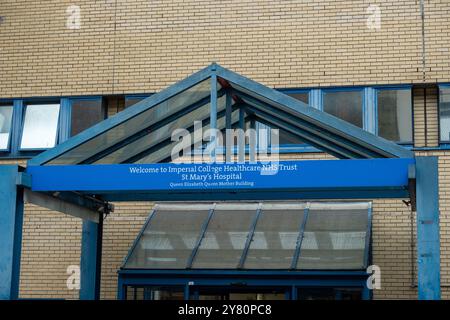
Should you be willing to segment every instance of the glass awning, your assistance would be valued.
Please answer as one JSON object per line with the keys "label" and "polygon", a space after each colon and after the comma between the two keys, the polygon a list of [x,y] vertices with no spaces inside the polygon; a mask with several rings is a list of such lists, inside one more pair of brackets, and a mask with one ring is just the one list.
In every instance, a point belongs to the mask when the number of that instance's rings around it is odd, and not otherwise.
{"label": "glass awning", "polygon": [[257,270],[261,269],[296,270],[361,270],[367,267],[370,241],[371,215],[371,202],[342,202],[338,203],[310,202],[300,203],[296,202],[232,203],[174,203],[156,204],[124,262],[123,269],[240,269]]}
{"label": "glass awning", "polygon": [[[30,160],[29,165],[115,164],[132,163],[153,163],[171,161],[171,152],[176,142],[172,141],[171,136],[175,129],[184,129],[190,132],[194,131],[194,121],[201,121],[204,132],[210,128],[221,130],[237,127],[245,129],[248,123],[260,123],[276,129],[295,140],[305,142],[338,158],[350,159],[359,158],[413,158],[412,153],[399,145],[374,135],[340,119],[309,106],[292,97],[248,79],[218,65],[212,65],[163,90],[141,101],[112,117],[105,120]],[[192,141],[193,146],[202,141]]]}

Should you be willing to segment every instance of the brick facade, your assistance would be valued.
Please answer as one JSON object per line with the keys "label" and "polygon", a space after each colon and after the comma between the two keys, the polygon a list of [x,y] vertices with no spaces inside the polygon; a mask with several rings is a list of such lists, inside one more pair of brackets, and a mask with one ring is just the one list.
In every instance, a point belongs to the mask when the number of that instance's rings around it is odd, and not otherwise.
{"label": "brick facade", "polygon": [[[3,0],[0,5],[0,98],[23,97],[155,92],[205,66],[213,61],[271,87],[291,88],[387,84],[429,84],[450,81],[450,3],[446,0],[425,0],[425,51],[422,47],[422,24],[418,0],[383,1],[347,0],[302,1],[286,0],[231,0],[227,1],[161,0]],[[66,289],[67,266],[79,264],[81,225],[80,220],[27,204],[25,212],[20,296],[28,298],[57,298],[76,299],[79,291]],[[415,218],[401,200],[376,200],[374,204],[373,227],[373,259],[382,269],[382,289],[374,292],[375,299],[393,298],[404,299],[417,297],[413,270]],[[113,214],[105,220],[101,298],[115,298],[117,277],[116,272],[142,225],[151,207],[151,203],[120,203]],[[450,151],[418,151],[422,155],[439,155],[440,180],[442,297],[450,299]],[[436,87],[413,89],[414,131],[415,147],[438,147],[438,93]],[[381,10],[381,30],[370,30],[366,25],[368,14],[365,9],[375,3]],[[81,29],[67,29],[68,5],[78,5],[81,10]],[[322,158],[323,154],[289,154],[288,158]],[[109,104],[108,115],[113,115],[124,106]],[[16,160],[0,160],[1,164]]]}

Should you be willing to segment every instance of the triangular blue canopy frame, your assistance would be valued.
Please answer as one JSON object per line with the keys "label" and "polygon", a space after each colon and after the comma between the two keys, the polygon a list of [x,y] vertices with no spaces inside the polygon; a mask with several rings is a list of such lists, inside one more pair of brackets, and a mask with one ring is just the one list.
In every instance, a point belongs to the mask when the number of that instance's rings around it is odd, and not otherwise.
{"label": "triangular blue canopy frame", "polygon": [[[167,161],[170,155],[170,129],[175,125],[185,124],[186,129],[190,129],[194,120],[201,120],[210,127],[224,129],[233,126],[239,121],[242,126],[243,117],[250,118],[286,132],[305,141],[315,147],[341,159],[396,158],[410,158],[414,156],[412,152],[390,141],[385,140],[349,123],[311,107],[300,101],[285,94],[260,84],[216,64],[212,64],[206,68],[102,122],[30,160],[28,165],[65,164],[88,164],[151,163]],[[156,137],[157,143],[151,143],[151,134],[157,130],[161,133]],[[127,157],[119,155],[128,154],[133,145],[139,148],[132,147],[138,152]],[[205,106],[209,108],[209,112],[205,115]],[[151,157],[159,152],[159,156]],[[203,113],[198,111],[203,107]]]}

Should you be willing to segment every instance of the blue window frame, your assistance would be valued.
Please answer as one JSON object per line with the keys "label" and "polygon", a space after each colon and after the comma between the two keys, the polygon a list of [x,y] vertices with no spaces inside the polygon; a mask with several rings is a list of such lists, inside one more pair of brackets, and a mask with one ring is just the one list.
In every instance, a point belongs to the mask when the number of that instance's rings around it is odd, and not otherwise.
{"label": "blue window frame", "polygon": [[[103,106],[102,97],[86,96],[81,97],[71,97],[67,98],[53,97],[14,99],[0,99],[0,158],[30,158],[45,150],[68,139],[74,133],[75,115],[82,114],[86,121],[76,127],[78,132],[106,118],[106,110]],[[43,108],[47,110],[45,117],[41,117],[39,108]],[[90,108],[87,114],[77,109],[74,113],[75,108],[85,108]],[[37,141],[33,138],[36,136],[42,137],[44,135],[46,139]]]}
{"label": "blue window frame", "polygon": [[[400,144],[413,145],[413,118],[412,85],[406,85],[392,86],[363,86],[300,90],[289,89],[279,90],[290,95],[297,93],[308,93],[307,103],[312,107],[332,114],[362,128],[367,131],[385,138]],[[280,152],[320,152],[315,148],[307,145],[297,140],[287,139],[282,138],[283,133],[280,131]],[[447,88],[450,96],[450,85]],[[450,130],[450,118],[449,120],[449,132]]]}
{"label": "blue window frame", "polygon": [[[310,105],[312,107],[335,115],[353,123],[370,132],[399,143],[409,145],[413,143],[413,115],[411,86],[407,85],[397,86],[342,87],[336,88],[280,89],[280,91]],[[46,149],[32,148],[21,148],[21,142],[25,123],[26,107],[31,104],[60,104],[56,143],[60,143],[81,131],[108,117],[103,96],[81,96],[77,97],[18,99],[0,99],[0,113],[10,116],[9,126],[0,123],[0,158],[29,158]],[[450,85],[440,85],[440,142],[450,142]],[[318,152],[320,151],[306,144],[297,137],[293,137],[280,130],[279,152]],[[134,105],[152,94],[130,94],[121,96],[125,108]],[[258,137],[260,143],[264,146],[271,146],[270,133],[267,138],[262,140]],[[271,128],[261,123],[256,123],[256,128]],[[81,111],[84,107],[89,108],[89,115]],[[81,118],[85,119],[77,123],[76,118]]]}
{"label": "blue window frame", "polygon": [[441,143],[450,143],[450,84],[443,84],[439,86],[439,139]]}
{"label": "blue window frame", "polygon": [[[59,141],[60,121],[60,108],[59,106],[61,102],[60,98],[49,98],[22,99],[0,99],[0,106],[13,105],[12,111],[10,129],[7,148],[0,148],[0,158],[29,158],[34,156],[47,148],[42,148],[42,145],[35,144],[30,137],[37,132],[39,135],[40,130],[44,127],[44,133],[47,138],[45,142],[50,145]],[[37,105],[54,106],[50,107],[53,111],[52,117],[45,119],[39,123],[33,124],[30,120],[35,116]],[[46,121],[50,128],[45,128]],[[28,109],[28,123],[27,120],[27,107]],[[56,118],[56,124],[53,122]]]}
{"label": "blue window frame", "polygon": [[11,133],[12,122],[13,110],[13,104],[11,103],[7,103],[3,104],[0,104],[0,151],[8,151],[9,149]]}

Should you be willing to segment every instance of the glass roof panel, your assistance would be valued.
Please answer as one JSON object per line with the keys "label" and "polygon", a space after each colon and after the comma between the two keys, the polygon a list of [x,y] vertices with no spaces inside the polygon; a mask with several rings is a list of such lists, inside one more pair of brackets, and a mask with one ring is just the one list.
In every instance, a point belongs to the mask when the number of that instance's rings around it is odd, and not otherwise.
{"label": "glass roof panel", "polygon": [[368,208],[367,203],[346,204],[320,204],[310,207],[303,236],[297,268],[300,269],[310,269],[314,270],[323,269],[362,269],[366,266],[365,255],[367,243],[366,242],[366,234],[368,230]]}
{"label": "glass roof panel", "polygon": [[[192,269],[238,269],[250,235],[254,233],[243,264],[244,269],[289,270],[296,253],[300,254],[296,269],[309,270],[361,270],[367,266],[367,234],[370,203],[313,203],[281,202],[251,203],[238,202],[218,204],[194,203],[158,204],[155,211],[131,250],[123,268],[140,269],[184,269],[189,267],[189,260],[193,258]],[[214,210],[208,225],[208,216],[211,209]],[[261,212],[253,230],[259,207]],[[305,215],[306,207],[309,213]],[[305,229],[302,237],[301,232]]]}
{"label": "glass roof panel", "polygon": [[[155,163],[166,160],[171,157],[171,153],[174,146],[179,142],[172,142],[165,146],[160,148],[153,152],[134,162],[140,164]],[[217,126],[219,130],[224,129],[226,124],[224,116],[217,118]],[[239,119],[239,111],[233,111],[231,118],[233,123],[237,123]],[[203,129],[203,133],[210,128],[209,122],[204,124]],[[194,144],[202,141],[193,141],[193,145]]]}
{"label": "glass roof panel", "polygon": [[289,269],[291,265],[304,216],[305,204],[279,204],[277,205],[266,205],[262,208],[244,265],[245,269]]}
{"label": "glass roof panel", "polygon": [[216,207],[213,217],[208,226],[207,230],[196,255],[193,264],[193,268],[202,268],[206,269],[211,268],[216,268],[233,269],[237,268],[242,255],[252,222],[255,217],[258,204],[249,205],[238,205],[232,206],[228,205],[224,205]]}
{"label": "glass roof panel", "polygon": [[[172,133],[177,129],[187,129],[192,126],[193,126],[195,121],[204,121],[209,119],[210,113],[210,103],[208,103],[175,120],[151,132],[115,151],[96,161],[95,164],[103,164],[126,163],[126,160],[166,140],[171,140]],[[225,96],[218,98],[218,111],[225,110]]]}
{"label": "glass roof panel", "polygon": [[199,205],[194,208],[186,206],[163,207],[156,209],[150,221],[126,263],[124,267],[131,269],[139,268],[140,269],[182,269],[186,268],[188,260],[200,234],[201,227],[208,215],[210,205],[206,206]]}
{"label": "glass roof panel", "polygon": [[[140,131],[145,129],[159,121],[193,104],[210,95],[210,79],[206,79],[192,87],[172,97],[161,103],[156,105],[116,126],[101,134],[94,138],[83,143],[50,161],[46,164],[77,164],[114,145]],[[220,89],[220,85],[218,85],[218,90]]]}

